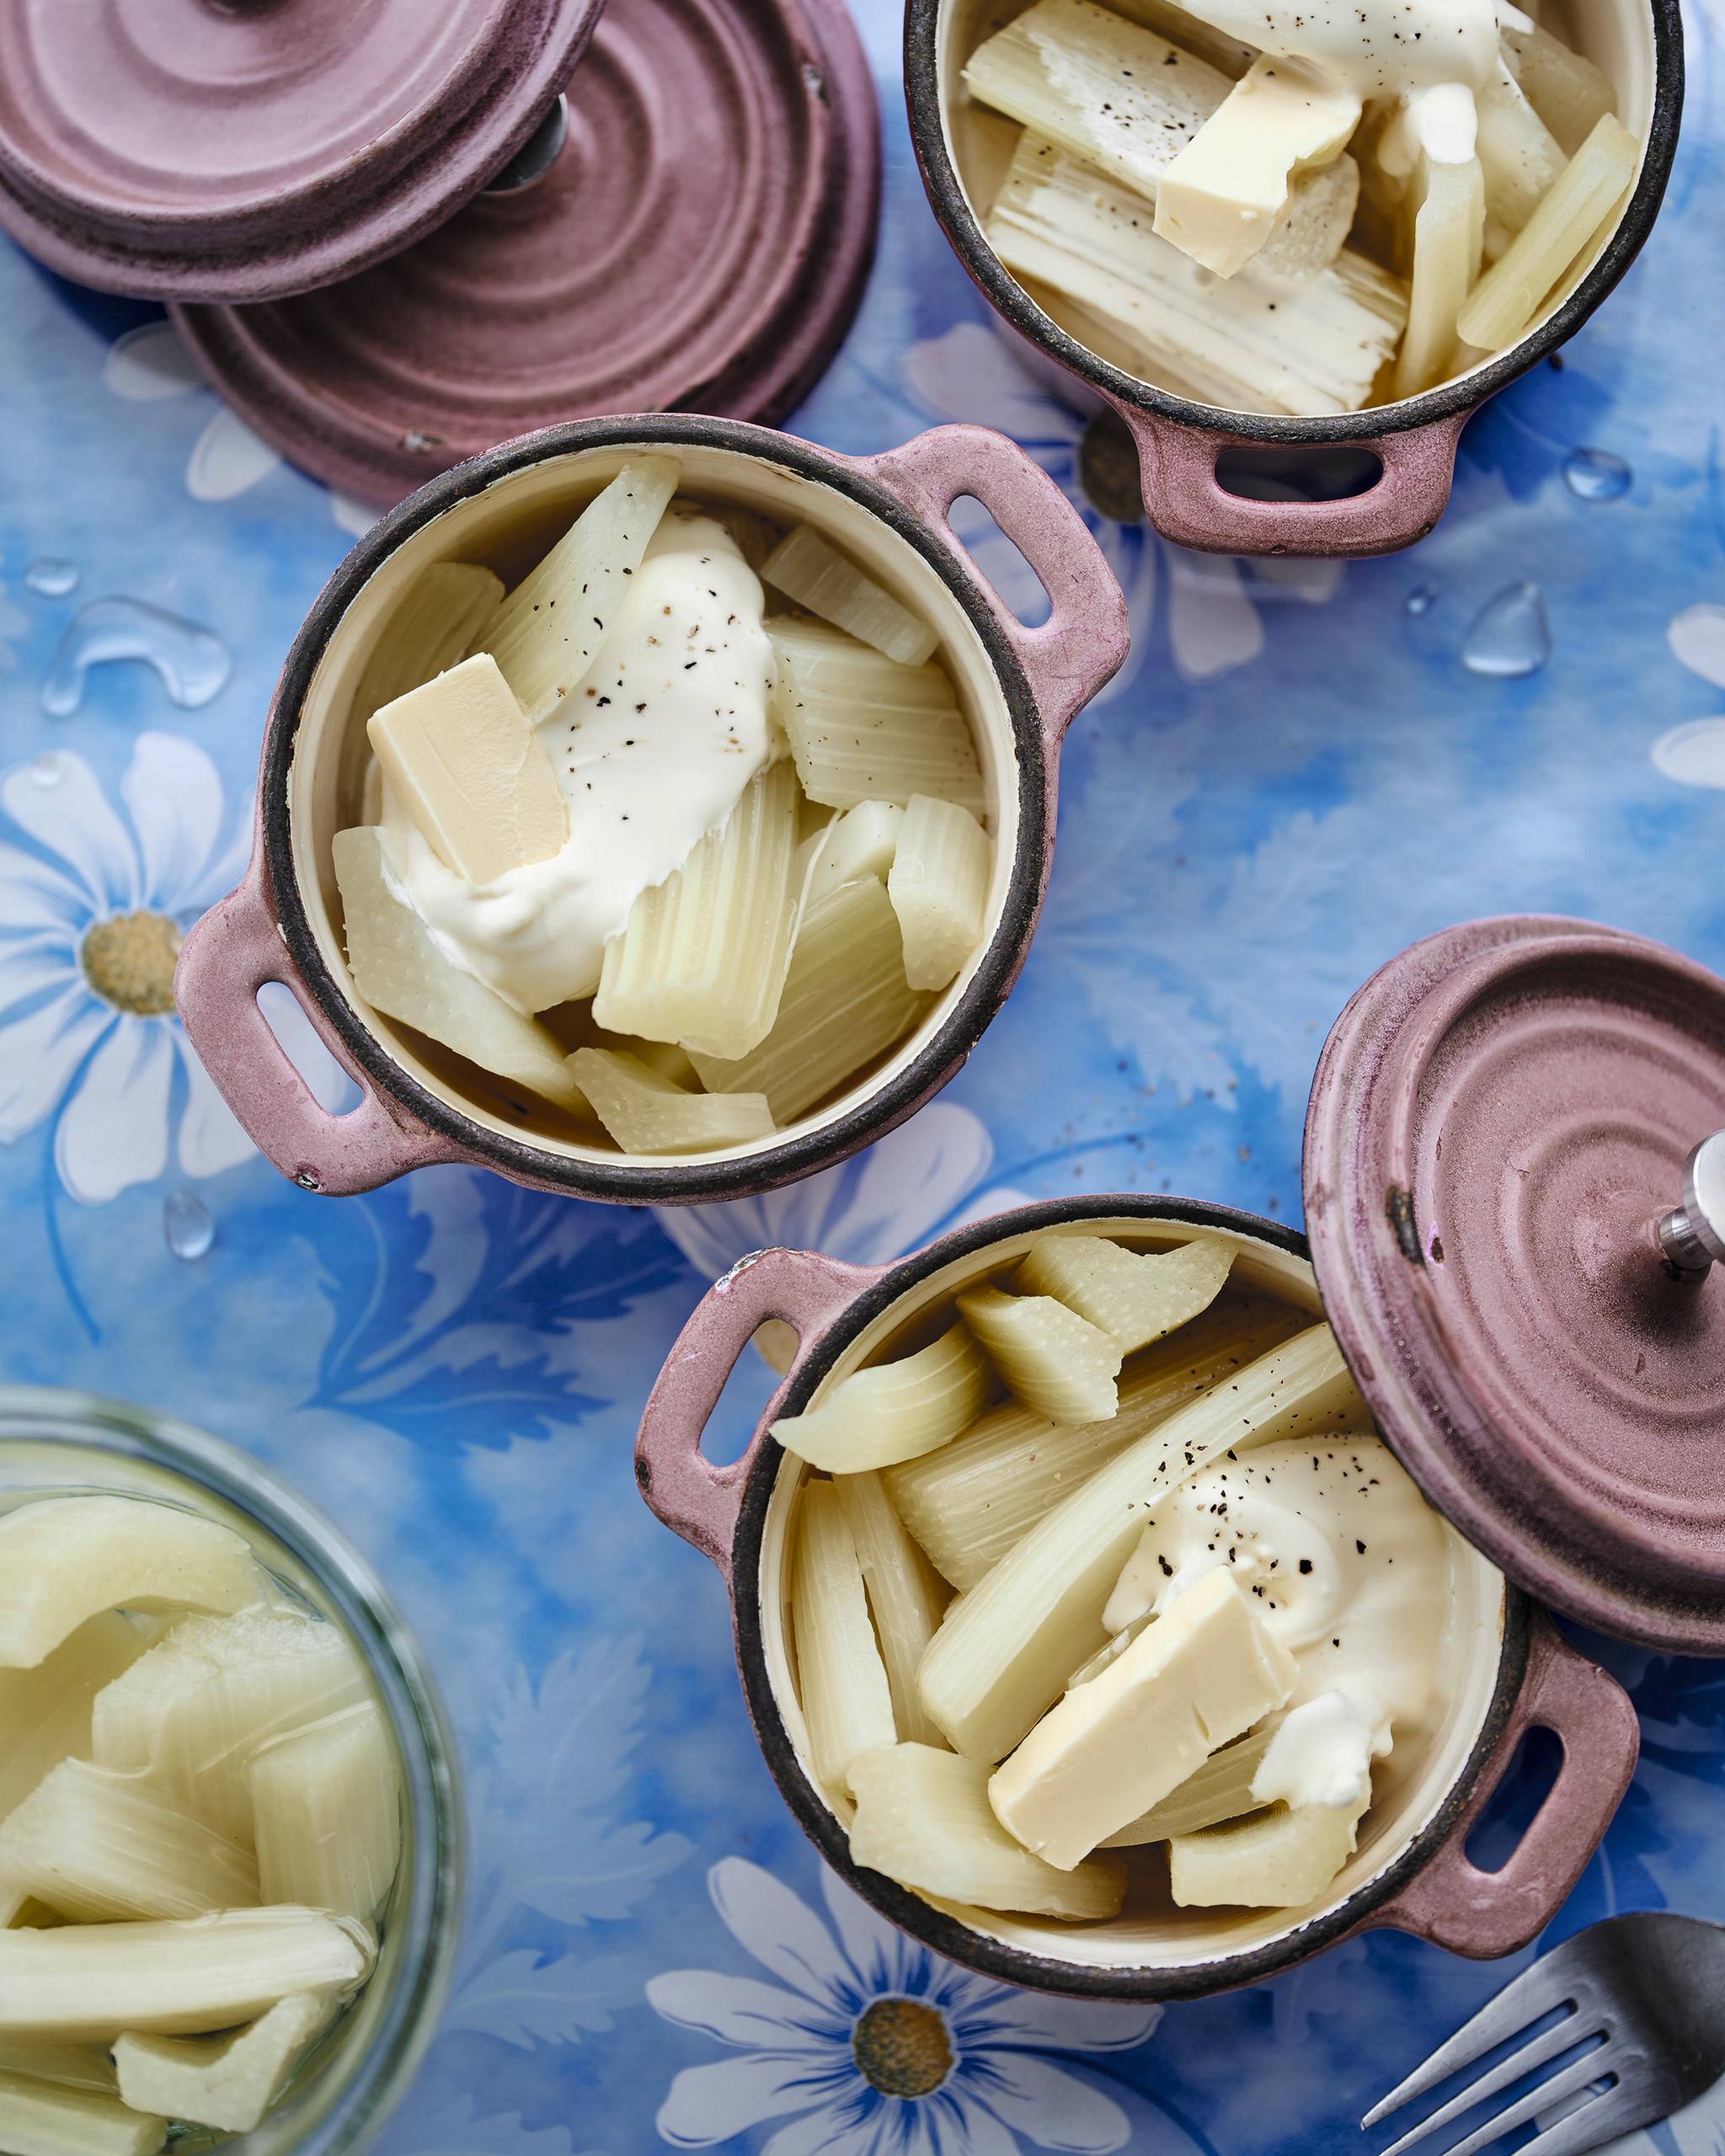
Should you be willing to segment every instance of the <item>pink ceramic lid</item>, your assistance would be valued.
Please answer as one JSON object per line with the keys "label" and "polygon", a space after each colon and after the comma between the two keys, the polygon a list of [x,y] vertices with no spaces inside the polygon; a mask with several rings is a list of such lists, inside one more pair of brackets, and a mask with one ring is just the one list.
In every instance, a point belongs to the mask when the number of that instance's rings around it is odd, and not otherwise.
{"label": "pink ceramic lid", "polygon": [[435,472],[497,443],[556,421],[622,411],[686,408],[768,422],[782,417],[811,385],[851,321],[872,255],[879,194],[878,120],[868,68],[841,0],[612,0],[569,88],[568,137],[545,177],[520,193],[484,195],[407,252],[329,290],[260,307],[179,309],[179,320],[212,380],[250,424],[307,469],[366,500],[393,502]]}
{"label": "pink ceramic lid", "polygon": [[579,56],[604,0],[7,0],[0,8],[0,224],[60,273],[99,288],[167,299],[254,300],[312,288],[395,253],[446,218],[510,160],[553,102]]}
{"label": "pink ceramic lid", "polygon": [[[1720,1223],[1702,1219],[1692,1171],[1688,1240],[1671,1230],[1693,1150],[1725,1128],[1725,981],[1663,946],[1582,922],[1525,915],[1475,923],[1427,939],[1389,963],[1352,1001],[1331,1033],[1318,1068],[1306,1131],[1307,1227],[1328,1315],[1384,1434],[1434,1503],[1507,1573],[1567,1613],[1614,1634],[1673,1650],[1725,1654],[1725,1264],[1706,1262]],[[1660,1223],[1691,1267],[1672,1265],[1658,1238]]]}

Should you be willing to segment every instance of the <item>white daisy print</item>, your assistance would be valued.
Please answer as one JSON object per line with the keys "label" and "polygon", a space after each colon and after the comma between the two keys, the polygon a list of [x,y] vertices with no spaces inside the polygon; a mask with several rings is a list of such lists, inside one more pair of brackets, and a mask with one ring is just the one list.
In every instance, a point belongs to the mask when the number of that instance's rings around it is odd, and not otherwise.
{"label": "white daisy print", "polygon": [[646,1995],[661,2017],[731,2046],[735,2056],[680,2071],[656,2119],[660,2137],[676,2148],[708,2148],[780,2120],[760,2156],[1018,2156],[1026,2148],[1099,2155],[1126,2147],[1131,2126],[1114,2099],[1049,2057],[1049,2052],[1114,2052],[1141,2045],[1156,2025],[1161,2008],[1059,2000],[1021,1992],[953,1966],[889,1926],[823,1867],[825,1921],[782,1882],[749,1861],[730,1857],[712,1868],[708,1888],[725,1926],[777,1982],[708,1971],[673,1972],[649,1980]]}

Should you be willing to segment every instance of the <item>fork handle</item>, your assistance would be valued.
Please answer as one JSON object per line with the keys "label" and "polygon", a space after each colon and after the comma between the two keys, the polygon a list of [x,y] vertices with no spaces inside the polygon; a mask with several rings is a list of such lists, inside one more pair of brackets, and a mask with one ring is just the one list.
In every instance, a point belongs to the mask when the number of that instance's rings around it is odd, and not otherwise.
{"label": "fork handle", "polygon": [[[1493,1958],[1524,1947],[1542,1929],[1567,1896],[1594,1854],[1632,1779],[1638,1752],[1639,1727],[1632,1702],[1613,1678],[1568,1643],[1542,1610],[1533,1614],[1526,1674],[1500,1739],[1462,1812],[1434,1856],[1402,1891],[1373,1914],[1372,1924],[1402,1930],[1471,1958]],[[1564,1757],[1556,1780],[1509,1861],[1498,1871],[1482,1871],[1466,1856],[1467,1838],[1529,1728],[1546,1727],[1558,1738]]]}

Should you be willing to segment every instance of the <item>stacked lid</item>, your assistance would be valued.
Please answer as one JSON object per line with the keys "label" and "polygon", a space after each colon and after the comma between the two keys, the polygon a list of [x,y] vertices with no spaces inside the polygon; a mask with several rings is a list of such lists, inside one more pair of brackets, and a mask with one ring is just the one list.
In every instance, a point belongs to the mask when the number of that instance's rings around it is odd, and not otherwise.
{"label": "stacked lid", "polygon": [[382,502],[479,449],[552,421],[611,411],[688,407],[766,420],[781,416],[814,382],[855,312],[872,251],[879,198],[878,126],[871,80],[842,0],[16,0],[0,13],[0,223],[56,271],[101,288],[169,301],[216,384],[260,433],[329,482]]}

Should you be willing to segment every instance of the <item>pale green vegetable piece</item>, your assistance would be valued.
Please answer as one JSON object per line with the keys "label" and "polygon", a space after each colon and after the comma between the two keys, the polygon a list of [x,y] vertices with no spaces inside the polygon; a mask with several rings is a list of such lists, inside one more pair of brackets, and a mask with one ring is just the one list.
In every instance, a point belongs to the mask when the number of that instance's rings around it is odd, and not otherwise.
{"label": "pale green vegetable piece", "polygon": [[757,1046],[772,1027],[784,987],[796,923],[797,896],[792,872],[798,847],[798,794],[791,766],[781,760],[756,775],[720,830],[706,835],[669,879],[635,898],[623,934],[608,940],[592,1011],[598,1023],[611,1030],[669,1041],[716,1057],[740,1058]]}
{"label": "pale green vegetable piece", "polygon": [[1226,35],[1172,0],[1112,0],[1112,11],[1148,29],[1218,71],[1231,82],[1242,76],[1257,54],[1254,48]]}
{"label": "pale green vegetable piece", "polygon": [[905,607],[810,526],[798,526],[771,552],[760,571],[764,580],[817,616],[901,664],[917,665],[929,659],[938,641],[935,630]]}
{"label": "pale green vegetable piece", "polygon": [[1110,1836],[1100,1845],[1106,1848],[1139,1846],[1189,1833],[1262,1809],[1251,1793],[1252,1781],[1284,1716],[1280,1712],[1268,1716],[1258,1728],[1213,1753],[1156,1805]]}
{"label": "pale green vegetable piece", "polygon": [[886,886],[901,931],[906,979],[914,990],[941,990],[949,984],[982,942],[991,862],[989,838],[972,813],[956,803],[914,795],[905,810]]}
{"label": "pale green vegetable piece", "polygon": [[1565,154],[1573,156],[1602,117],[1616,112],[1615,92],[1608,77],[1594,64],[1542,28],[1535,25],[1525,29],[1506,28],[1501,32],[1500,45],[1505,61],[1522,90]]}
{"label": "pale green vegetable piece", "polygon": [[1054,1297],[1113,1337],[1125,1354],[1159,1340],[1209,1307],[1220,1291],[1232,1267],[1234,1246],[1218,1237],[1199,1237],[1176,1248],[1158,1251],[1133,1251],[1101,1235],[1051,1232],[1039,1238],[1014,1275],[1014,1284],[1032,1294]]}
{"label": "pale green vegetable piece", "polygon": [[1049,1295],[1012,1295],[993,1287],[979,1287],[956,1297],[957,1307],[1009,1389],[1025,1406],[1064,1426],[1107,1419],[1118,1411],[1117,1379],[1123,1357],[1119,1345],[1110,1336]]}
{"label": "pale green vegetable piece", "polygon": [[299,1993],[281,1999],[251,2025],[230,2036],[197,2038],[121,2034],[113,2049],[123,2101],[136,2109],[231,2132],[246,2133],[256,2127],[276,2100],[301,2057],[330,2017],[330,2004],[315,1993]]}
{"label": "pale green vegetable piece", "polygon": [[110,2095],[26,2079],[8,2072],[0,2072],[0,2148],[9,2156],[154,2156],[166,2141],[168,2126],[164,2117],[142,2115]]}
{"label": "pale green vegetable piece", "polygon": [[401,1853],[401,1785],[397,1756],[382,1710],[369,1700],[264,1747],[251,1757],[248,1770],[261,1895],[266,1902],[303,1904],[369,1922],[375,1919],[394,1881]]}
{"label": "pale green vegetable piece", "polygon": [[850,1474],[889,1466],[945,1445],[974,1420],[989,1391],[990,1368],[976,1342],[961,1324],[954,1324],[932,1344],[908,1356],[857,1370],[838,1382],[821,1402],[798,1416],[781,1417],[772,1424],[771,1434],[785,1449],[828,1472]]}
{"label": "pale green vegetable piece", "polygon": [[1115,1859],[1092,1860],[1069,1870],[1058,1870],[1025,1849],[1000,1824],[988,1803],[986,1769],[953,1753],[914,1742],[862,1753],[851,1763],[857,1809],[849,1834],[852,1860],[921,1892],[980,1908],[1035,1913],[1080,1922],[1117,1915],[1124,1897],[1125,1866]]}
{"label": "pale green vegetable piece", "polygon": [[767,625],[779,666],[777,707],[804,792],[811,801],[845,809],[873,799],[905,804],[918,792],[959,802],[980,815],[985,807],[982,782],[971,736],[949,678],[937,664],[905,666],[841,632],[817,624],[777,619]]}
{"label": "pale green vegetable piece", "polygon": [[1487,216],[1493,227],[1506,236],[1519,232],[1566,163],[1565,154],[1529,100],[1507,65],[1500,59],[1493,76],[1476,93],[1478,154],[1484,179]]}
{"label": "pale green vegetable piece", "polygon": [[430,564],[413,576],[381,628],[355,695],[351,718],[361,724],[377,709],[425,683],[464,659],[503,602],[504,584],[494,573],[483,567],[452,561]]}
{"label": "pale green vegetable piece", "polygon": [[571,1071],[603,1126],[625,1153],[665,1155],[721,1149],[772,1136],[774,1127],[765,1097],[758,1093],[709,1093],[686,1089],[629,1054],[591,1048],[579,1050],[570,1059]]}
{"label": "pale green vegetable piece", "polygon": [[558,544],[505,599],[474,647],[492,653],[526,714],[536,723],[547,716],[583,681],[630,589],[630,582],[677,487],[679,472],[674,460],[652,453],[628,462],[608,486],[588,504]]}
{"label": "pale green vegetable piece", "polygon": [[252,1756],[264,1743],[370,1698],[366,1676],[354,1650],[334,1626],[293,1612],[255,1610],[232,1619],[189,1619],[97,1696],[93,1716],[93,1753],[97,1764],[126,1773],[147,1774],[228,1839],[252,1847],[252,1806],[245,1771]]}
{"label": "pale green vegetable piece", "polygon": [[1459,318],[1480,265],[1483,240],[1486,195],[1482,165],[1477,155],[1461,163],[1421,158],[1419,176],[1422,195],[1414,218],[1410,304],[1407,329],[1397,359],[1393,392],[1397,398],[1411,397],[1443,380],[1450,371]]}
{"label": "pale green vegetable piece", "polygon": [[906,811],[896,803],[864,802],[842,814],[807,842],[812,869],[807,889],[807,902],[810,904],[842,884],[863,876],[873,876],[884,884],[889,878]]}
{"label": "pale green vegetable piece", "polygon": [[1292,1810],[1280,1804],[1244,1818],[1169,1838],[1172,1898],[1180,1907],[1303,1908],[1316,1900],[1336,1878],[1356,1846],[1358,1826],[1367,1806],[1304,1806]]}
{"label": "pale green vegetable piece", "polygon": [[362,825],[336,834],[331,846],[335,876],[341,893],[347,953],[358,995],[375,1009],[414,1028],[495,1075],[577,1113],[585,1105],[569,1074],[560,1044],[547,1028],[513,1009],[484,984],[446,958],[420,917],[391,884],[381,831]]}
{"label": "pale green vegetable piece", "polygon": [[32,2080],[52,2083],[65,2087],[112,2095],[118,2088],[115,2068],[106,2051],[98,2045],[61,2044],[24,2036],[0,2036],[0,2075],[20,2075]]}
{"label": "pale green vegetable piece", "polygon": [[152,1620],[133,1619],[117,1611],[104,1610],[86,1620],[33,1670],[0,1670],[0,1726],[6,1733],[0,1752],[0,1818],[5,1817],[61,1759],[85,1756],[89,1747],[92,1705],[97,1692],[130,1667],[152,1645],[158,1628]]}
{"label": "pale green vegetable piece", "polygon": [[845,884],[810,905],[799,926],[777,1017],[770,1033],[745,1057],[722,1059],[695,1050],[692,1058],[704,1085],[713,1092],[764,1093],[776,1124],[782,1129],[845,1084],[908,1032],[925,1010],[925,1001],[905,982],[901,934],[886,890],[874,877],[867,875]]}
{"label": "pale green vegetable piece", "polygon": [[865,1587],[854,1543],[837,1490],[831,1482],[805,1482],[799,1499],[798,1542],[791,1601],[800,1697],[815,1780],[829,1797],[848,1795],[851,1763],[860,1752],[895,1742],[895,1730],[889,1682],[868,1613]]}
{"label": "pale green vegetable piece", "polygon": [[1100,1615],[1123,1564],[1157,1499],[1231,1449],[1337,1427],[1364,1413],[1356,1387],[1327,1326],[1316,1325],[1271,1350],[1151,1429],[1060,1502],[948,1610],[924,1658],[919,1678],[924,1705],[955,1748],[977,1760],[997,1760],[1013,1747],[1063,1689],[1071,1673],[1107,1642]]}
{"label": "pale green vegetable piece", "polygon": [[0,2036],[26,2035],[66,2042],[111,2042],[122,2033],[206,2034],[254,2019],[292,1992],[349,1993],[366,1981],[372,1967],[376,1945],[366,1927],[302,1908],[268,1908],[225,1912],[187,1921],[67,1925],[56,1929],[0,1931]]}
{"label": "pale green vegetable piece", "polygon": [[115,1495],[93,1494],[36,1500],[0,1517],[0,1668],[33,1669],[91,1617],[121,1606],[233,1612],[264,1598],[267,1586],[248,1545],[233,1529],[175,1506]]}
{"label": "pale green vegetable piece", "polygon": [[993,1409],[948,1446],[886,1470],[884,1480],[899,1513],[943,1576],[961,1591],[975,1584],[1009,1549],[1091,1475],[1193,1397],[1298,1329],[1300,1321],[1287,1308],[1233,1298],[1199,1316],[1121,1373],[1115,1417],[1062,1428],[1013,1401]]}
{"label": "pale green vegetable piece", "polygon": [[895,1729],[903,1740],[939,1745],[940,1736],[923,1709],[916,1683],[917,1667],[951,1595],[900,1519],[878,1472],[841,1475],[834,1482],[855,1547],[889,1686]]}
{"label": "pale green vegetable piece", "polygon": [[67,1758],[0,1825],[0,1872],[50,1907],[77,1922],[192,1917],[224,1908],[255,1904],[259,1898],[257,1866],[248,1851],[213,1831],[172,1796],[139,1779]]}

